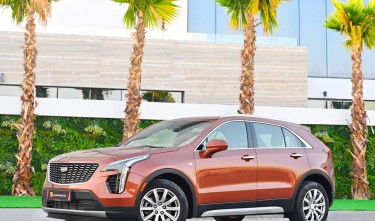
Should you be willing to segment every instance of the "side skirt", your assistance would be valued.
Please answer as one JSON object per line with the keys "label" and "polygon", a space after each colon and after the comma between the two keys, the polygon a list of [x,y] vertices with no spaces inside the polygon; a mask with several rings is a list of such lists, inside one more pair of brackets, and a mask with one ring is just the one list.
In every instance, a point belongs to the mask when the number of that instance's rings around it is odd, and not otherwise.
{"label": "side skirt", "polygon": [[272,200],[254,201],[230,203],[201,204],[199,206],[199,217],[221,216],[238,215],[246,215],[269,214],[275,214],[286,213],[291,212],[291,207],[292,199],[274,199]]}

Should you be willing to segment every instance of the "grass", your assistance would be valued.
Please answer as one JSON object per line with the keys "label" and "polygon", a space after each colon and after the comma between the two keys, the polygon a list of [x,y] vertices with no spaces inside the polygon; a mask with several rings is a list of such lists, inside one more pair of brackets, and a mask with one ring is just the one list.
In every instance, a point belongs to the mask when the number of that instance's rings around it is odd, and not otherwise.
{"label": "grass", "polygon": [[329,209],[332,211],[375,211],[375,200],[335,200],[331,208]]}
{"label": "grass", "polygon": [[41,196],[37,196],[33,197],[29,196],[28,197],[24,197],[4,196],[0,196],[0,208],[41,208],[42,206],[42,201]]}
{"label": "grass", "polygon": [[[42,207],[41,196],[29,197],[24,197],[4,196],[0,196],[0,208],[40,208]],[[375,211],[375,200],[362,201],[358,200],[335,200],[331,208],[329,209],[332,211]]]}

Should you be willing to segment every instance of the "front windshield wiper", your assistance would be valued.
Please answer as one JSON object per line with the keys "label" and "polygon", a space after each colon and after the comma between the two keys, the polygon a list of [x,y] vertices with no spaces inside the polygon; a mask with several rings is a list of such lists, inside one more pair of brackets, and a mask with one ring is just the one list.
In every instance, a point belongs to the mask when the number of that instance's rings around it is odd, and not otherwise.
{"label": "front windshield wiper", "polygon": [[156,146],[148,145],[144,145],[144,147],[155,148],[167,148],[163,146]]}

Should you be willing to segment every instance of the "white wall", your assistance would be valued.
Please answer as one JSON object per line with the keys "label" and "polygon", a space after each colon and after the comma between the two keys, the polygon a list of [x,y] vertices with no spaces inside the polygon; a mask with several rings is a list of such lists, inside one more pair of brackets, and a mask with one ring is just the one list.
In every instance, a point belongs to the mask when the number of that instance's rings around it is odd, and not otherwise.
{"label": "white wall", "polygon": [[[124,112],[125,102],[121,101],[102,101],[88,100],[58,99],[38,98],[39,105],[36,110],[36,114],[43,116],[58,116],[81,117],[104,118],[124,118]],[[256,106],[255,116],[271,118],[302,124],[340,125],[348,125],[351,120],[349,110],[307,108],[273,107]],[[141,119],[153,119],[164,120],[182,117],[199,116],[215,116],[232,115],[237,113],[238,105],[217,105],[174,103],[157,103],[143,102],[141,108]],[[0,114],[16,115],[20,113],[20,102],[18,97],[6,97],[4,96],[0,98]],[[369,125],[375,125],[375,111],[367,111],[369,119]]]}
{"label": "white wall", "polygon": [[[85,35],[112,36],[120,37],[123,36],[129,36],[129,31],[126,30],[122,22],[122,18],[127,8],[126,4],[119,5],[121,4],[108,0],[63,0],[52,3],[52,15],[48,22],[48,27],[43,27],[37,24],[37,31],[44,33],[62,34]],[[187,8],[188,0],[180,0],[175,3],[181,6],[179,16],[168,28],[164,35],[186,35],[187,31]],[[11,10],[0,10],[0,31],[23,31],[24,27],[24,23],[17,27],[11,20]],[[153,37],[157,38],[164,34],[157,30],[148,30],[148,37]]]}
{"label": "white wall", "polygon": [[[352,91],[352,84],[350,79],[346,79],[324,78],[308,78],[308,97],[310,98],[343,99],[352,99],[351,93]],[[375,80],[364,80],[364,100],[370,100],[375,101]],[[327,91],[327,97],[323,97],[323,91]]]}

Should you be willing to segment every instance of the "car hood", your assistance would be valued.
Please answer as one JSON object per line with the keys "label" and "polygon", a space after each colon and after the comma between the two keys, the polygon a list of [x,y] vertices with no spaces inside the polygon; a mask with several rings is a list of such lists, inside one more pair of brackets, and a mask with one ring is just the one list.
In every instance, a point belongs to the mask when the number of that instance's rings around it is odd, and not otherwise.
{"label": "car hood", "polygon": [[145,146],[140,147],[111,147],[95,149],[79,151],[63,154],[56,157],[51,160],[51,162],[92,162],[113,161],[145,155],[152,154],[157,154],[161,153],[175,151],[179,149],[177,147],[171,148],[152,148]]}

